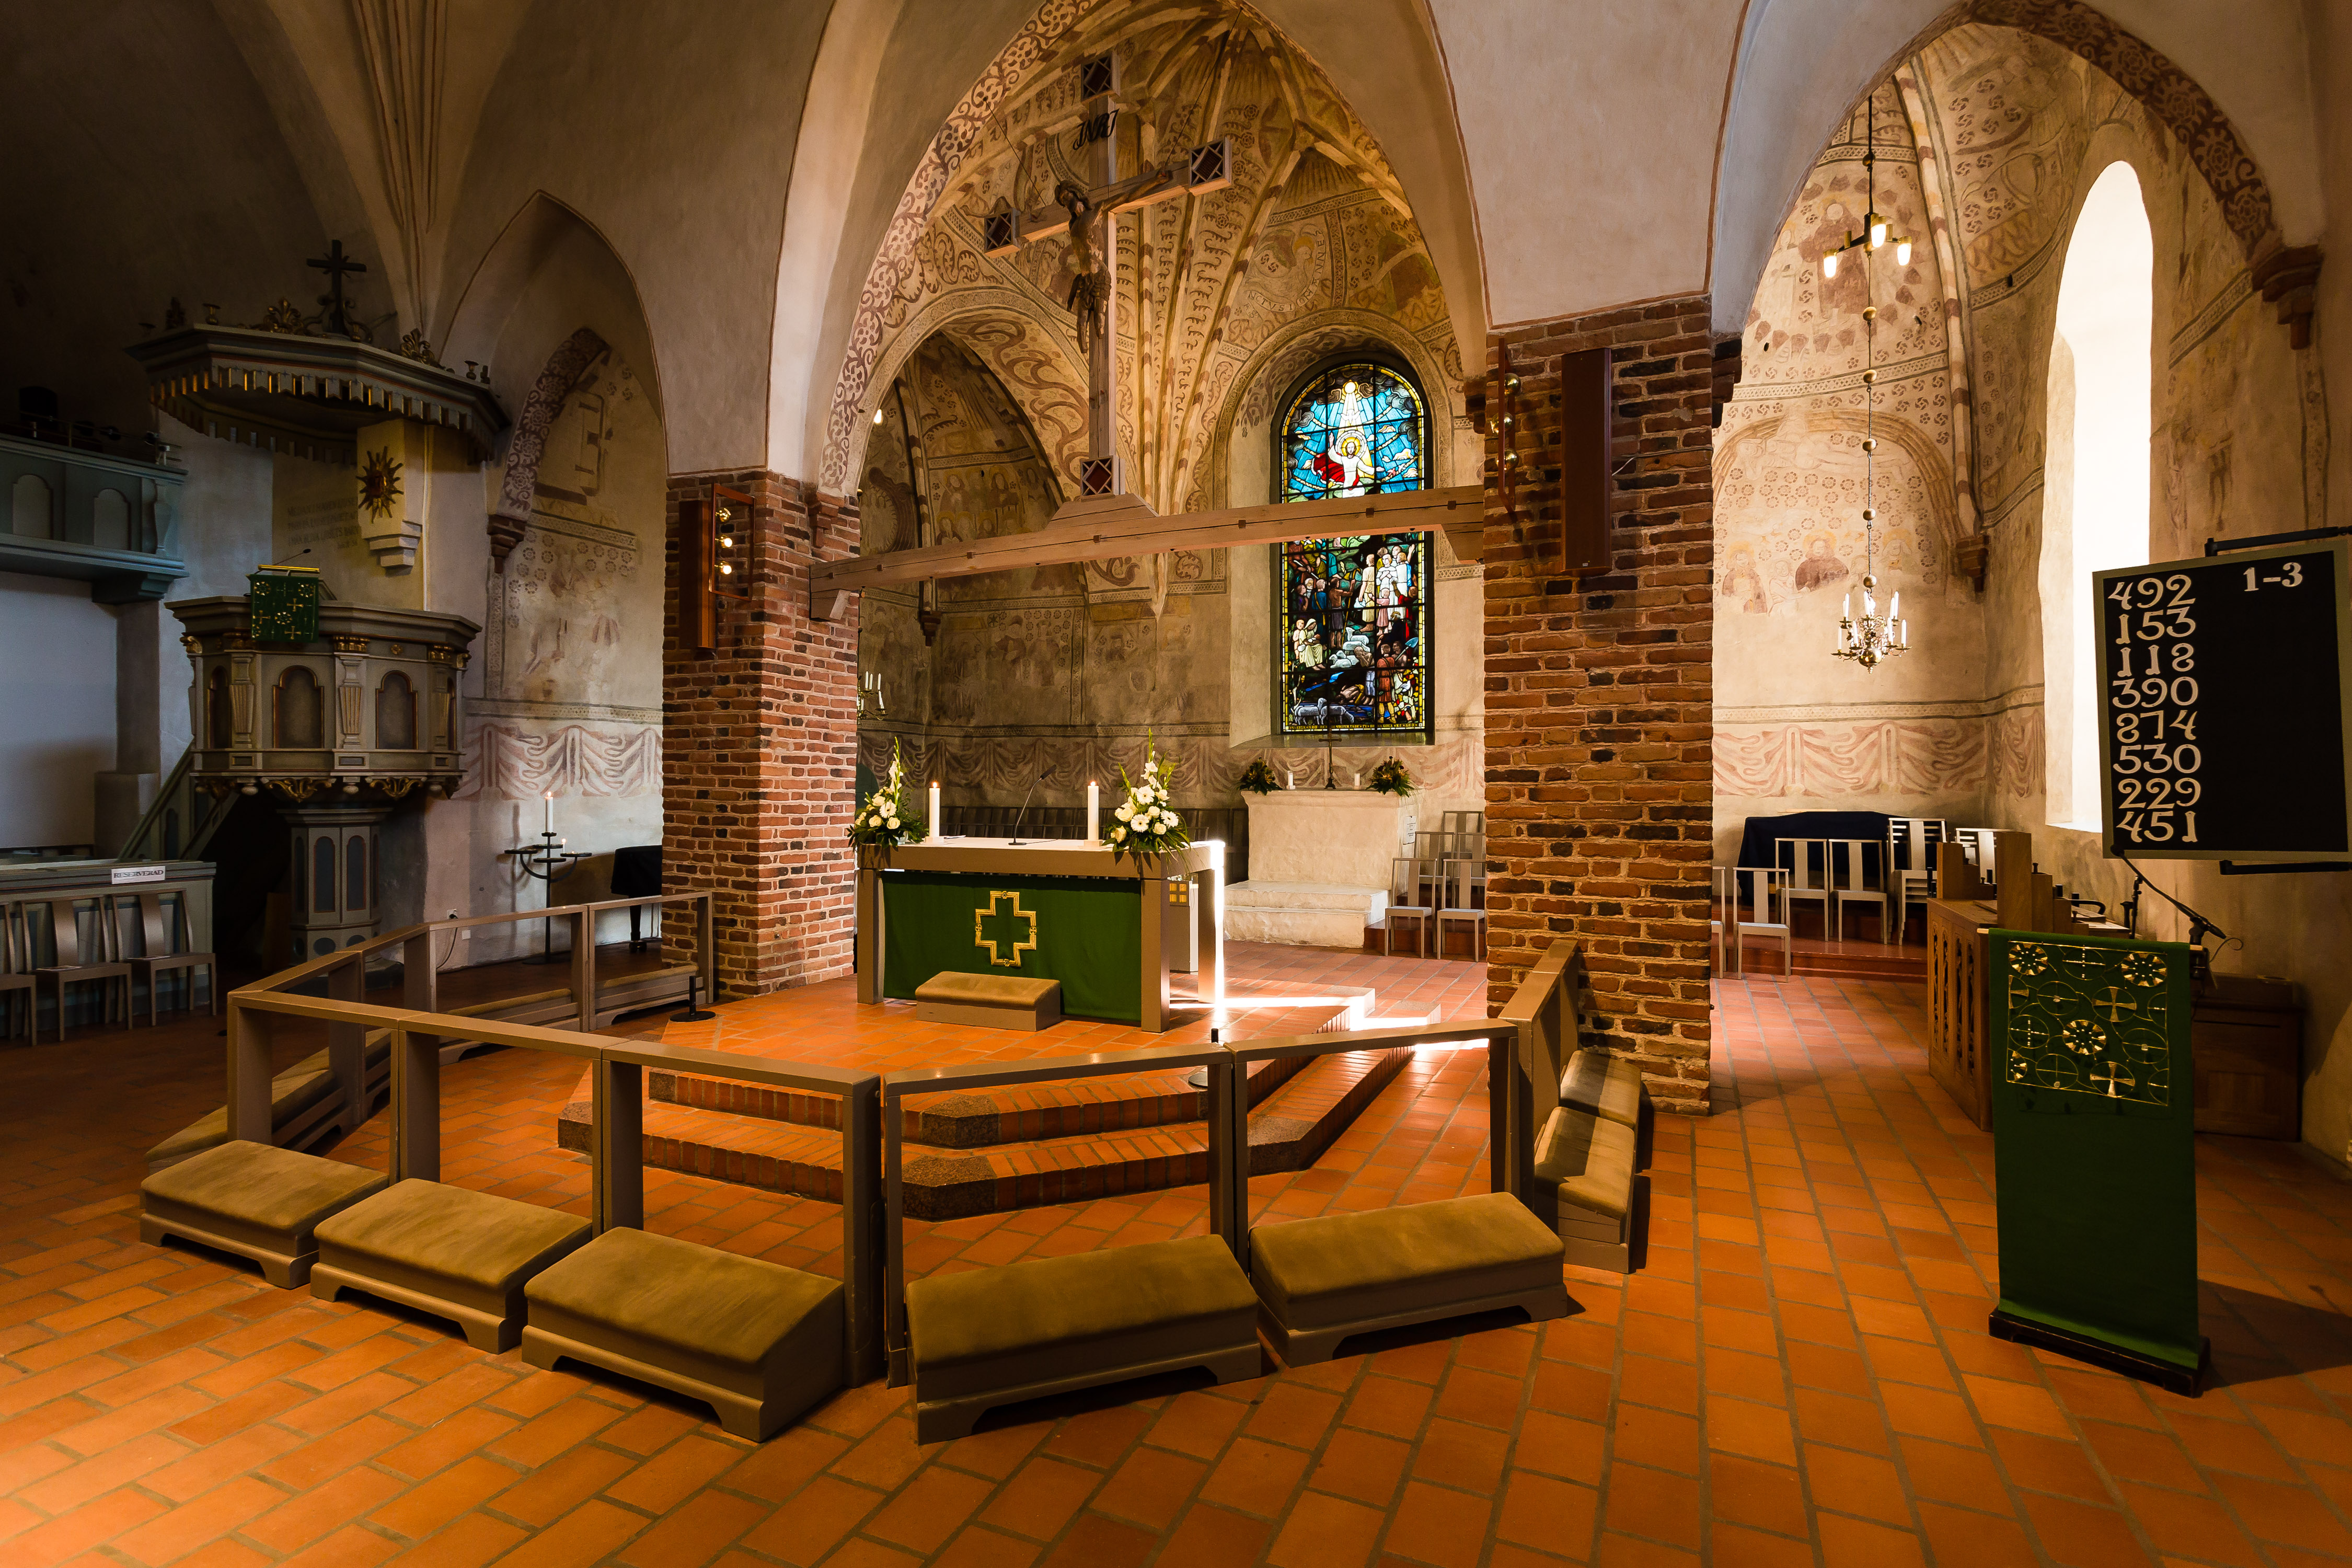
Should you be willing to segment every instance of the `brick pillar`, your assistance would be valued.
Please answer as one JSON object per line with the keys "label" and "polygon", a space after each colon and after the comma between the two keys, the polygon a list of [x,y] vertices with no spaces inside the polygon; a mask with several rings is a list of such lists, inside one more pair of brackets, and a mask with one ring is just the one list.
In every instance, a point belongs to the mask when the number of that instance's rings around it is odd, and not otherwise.
{"label": "brick pillar", "polygon": [[[664,658],[664,872],[666,890],[714,888],[718,989],[724,997],[746,996],[847,974],[853,966],[855,862],[845,835],[855,791],[857,620],[855,601],[843,619],[816,623],[809,614],[808,563],[854,553],[860,535],[855,504],[768,471],[675,476],[668,488]],[[678,531],[681,502],[708,497],[714,481],[754,497],[750,601],[719,600],[717,653],[708,656],[680,646],[678,627]]]}
{"label": "brick pillar", "polygon": [[[1485,554],[1489,996],[1499,1006],[1555,932],[1580,939],[1587,969],[1584,1044],[1637,1059],[1661,1110],[1706,1113],[1708,1084],[1708,912],[1711,851],[1712,508],[1709,300],[1704,295],[1514,329],[1490,337],[1489,371],[1507,357],[1521,385],[1505,405],[1499,376],[1489,384]],[[1559,576],[1559,356],[1599,346],[1610,350],[1613,384],[1612,567],[1577,580]],[[1520,455],[1508,510],[1496,479],[1503,453],[1498,412],[1516,415],[1509,447]]]}

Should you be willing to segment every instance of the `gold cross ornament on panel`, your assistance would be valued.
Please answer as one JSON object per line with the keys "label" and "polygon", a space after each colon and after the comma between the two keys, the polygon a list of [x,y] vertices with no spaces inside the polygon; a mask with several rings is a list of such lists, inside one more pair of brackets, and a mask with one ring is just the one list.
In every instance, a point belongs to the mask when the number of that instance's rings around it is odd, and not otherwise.
{"label": "gold cross ornament on panel", "polygon": [[[975,945],[988,950],[992,966],[1020,968],[1023,953],[1038,949],[1038,914],[1022,909],[1019,891],[991,890],[987,906],[974,910]],[[1025,937],[1012,941],[1010,930],[1000,926],[1001,937],[992,939],[985,931],[985,923],[1000,914],[1010,920],[1025,920],[1028,923]],[[1009,903],[1009,908],[1000,909],[1000,901]],[[1003,951],[1009,945],[1010,957]]]}

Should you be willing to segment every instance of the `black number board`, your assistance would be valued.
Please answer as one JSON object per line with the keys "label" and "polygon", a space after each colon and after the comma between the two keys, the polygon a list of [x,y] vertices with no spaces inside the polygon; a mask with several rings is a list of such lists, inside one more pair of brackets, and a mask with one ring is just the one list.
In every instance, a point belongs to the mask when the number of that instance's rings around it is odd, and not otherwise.
{"label": "black number board", "polygon": [[2339,540],[2261,548],[2093,574],[2099,615],[2104,837],[2107,853],[2131,858],[2352,862],[2352,542]]}

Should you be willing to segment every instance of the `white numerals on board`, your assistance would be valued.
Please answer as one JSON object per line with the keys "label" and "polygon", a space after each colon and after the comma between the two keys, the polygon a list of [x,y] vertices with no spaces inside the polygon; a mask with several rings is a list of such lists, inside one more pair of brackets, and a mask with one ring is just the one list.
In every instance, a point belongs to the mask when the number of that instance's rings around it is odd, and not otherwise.
{"label": "white numerals on board", "polygon": [[[2112,793],[2116,837],[2134,846],[2197,843],[2197,805],[2201,798],[2202,752],[2195,742],[2200,693],[2196,656],[2193,582],[2184,573],[2113,580],[2105,596],[2115,607],[2108,680],[2113,716],[2107,786]],[[2249,572],[2248,591],[2257,591],[2256,575]]]}

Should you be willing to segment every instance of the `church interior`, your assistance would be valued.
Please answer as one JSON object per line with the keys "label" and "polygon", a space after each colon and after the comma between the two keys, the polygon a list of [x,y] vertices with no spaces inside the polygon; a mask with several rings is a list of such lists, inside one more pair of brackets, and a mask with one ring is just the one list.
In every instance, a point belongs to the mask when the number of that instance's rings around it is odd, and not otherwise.
{"label": "church interior", "polygon": [[0,13],[11,205],[0,360],[0,1564],[2270,1564],[2352,1562],[2352,500],[2348,362],[2352,238],[2352,17],[2325,0],[820,0],[759,7],[646,0],[100,0]]}

